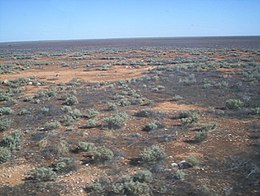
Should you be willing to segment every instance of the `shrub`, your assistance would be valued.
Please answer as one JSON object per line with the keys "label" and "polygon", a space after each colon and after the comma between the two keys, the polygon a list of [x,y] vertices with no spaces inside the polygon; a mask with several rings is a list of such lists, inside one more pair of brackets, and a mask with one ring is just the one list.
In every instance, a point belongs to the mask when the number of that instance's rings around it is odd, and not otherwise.
{"label": "shrub", "polygon": [[96,117],[99,113],[97,110],[93,109],[89,109],[87,112],[87,116],[88,118],[92,118]]}
{"label": "shrub", "polygon": [[209,123],[203,124],[200,129],[202,131],[208,131],[212,130],[216,128],[217,124],[213,122],[211,122]]}
{"label": "shrub", "polygon": [[11,120],[5,118],[1,118],[3,119],[0,119],[0,131],[4,131],[10,128],[11,126]]}
{"label": "shrub", "polygon": [[163,149],[162,149],[158,146],[153,146],[149,148],[140,153],[140,159],[144,162],[154,162],[159,161],[165,159],[166,155]]}
{"label": "shrub", "polygon": [[181,170],[177,170],[174,176],[175,179],[183,181],[185,177],[186,174]]}
{"label": "shrub", "polygon": [[51,130],[61,127],[61,126],[60,122],[56,121],[52,121],[54,122],[46,122],[44,126],[44,129],[47,130]]}
{"label": "shrub", "polygon": [[4,147],[0,147],[0,164],[1,164],[7,161],[11,158],[11,152],[9,148]]}
{"label": "shrub", "polygon": [[89,121],[88,119],[87,126],[88,128],[92,128],[96,127],[97,123],[95,119],[90,119]]}
{"label": "shrub", "polygon": [[50,109],[46,107],[42,107],[44,108],[41,108],[41,112],[44,114],[48,114]]}
{"label": "shrub", "polygon": [[105,147],[97,147],[93,152],[93,160],[96,162],[103,162],[108,161],[113,159],[114,155],[113,151]]}
{"label": "shrub", "polygon": [[3,115],[8,115],[13,113],[13,110],[9,107],[1,107],[0,110],[0,116]]}
{"label": "shrub", "polygon": [[113,111],[117,110],[117,105],[114,103],[108,102],[108,111]]}
{"label": "shrub", "polygon": [[12,151],[17,149],[21,143],[21,133],[20,131],[16,131],[11,134],[11,135],[4,137],[2,141],[1,142],[1,146],[8,148]]}
{"label": "shrub", "polygon": [[133,179],[134,183],[136,181],[143,183],[143,182],[150,183],[153,181],[153,176],[151,172],[147,170],[143,171],[139,171],[135,174],[134,174]]}
{"label": "shrub", "polygon": [[241,100],[237,99],[230,99],[226,101],[226,107],[229,109],[238,110],[236,109],[241,109],[242,106],[243,108],[244,104]]}
{"label": "shrub", "polygon": [[[143,179],[137,180],[138,179],[134,180],[136,178],[134,177],[128,176],[124,176],[117,182],[116,182],[112,185],[112,189],[115,194],[124,195],[141,195],[146,196],[150,195],[151,191],[149,184],[146,182],[145,181],[141,182]],[[150,182],[149,179],[148,181]]]}
{"label": "shrub", "polygon": [[21,109],[21,110],[18,114],[18,115],[22,115],[31,114],[31,113],[28,109],[25,108]]}
{"label": "shrub", "polygon": [[144,131],[148,131],[146,132],[152,131],[158,128],[157,122],[151,122],[147,124],[146,124],[144,128]]}
{"label": "shrub", "polygon": [[260,115],[260,107],[256,107],[256,108],[251,109],[252,114],[255,115]]}
{"label": "shrub", "polygon": [[54,172],[52,168],[43,167],[39,167],[41,168],[37,168],[31,175],[32,179],[36,180],[37,181],[45,181],[43,182],[50,181],[54,181],[57,177],[57,175],[55,171]]}
{"label": "shrub", "polygon": [[76,96],[72,95],[70,95],[70,96],[66,98],[64,104],[68,106],[74,105],[78,103],[78,100]]}
{"label": "shrub", "polygon": [[120,113],[118,114],[117,114],[111,117],[107,118],[105,118],[105,122],[106,122],[108,128],[111,129],[117,129],[121,128],[124,124],[128,117],[128,115],[124,113]]}
{"label": "shrub", "polygon": [[152,117],[153,116],[153,112],[149,110],[142,110],[138,112],[135,114],[137,117]]}
{"label": "shrub", "polygon": [[94,143],[86,142],[79,142],[79,144],[78,149],[82,151],[89,152],[93,150],[94,150],[95,146],[95,144]]}
{"label": "shrub", "polygon": [[105,186],[101,183],[97,181],[98,182],[94,182],[88,185],[87,188],[90,192],[95,192],[93,193],[98,194],[103,195],[103,194],[105,191]]}
{"label": "shrub", "polygon": [[57,144],[56,148],[58,153],[58,155],[63,155],[69,152],[69,149],[68,144],[66,140],[62,140]]}
{"label": "shrub", "polygon": [[200,160],[193,156],[189,156],[187,159],[187,162],[191,164],[192,166],[196,166],[200,165]]}
{"label": "shrub", "polygon": [[120,105],[123,106],[127,106],[131,105],[131,102],[127,99],[124,99],[120,100]]}
{"label": "shrub", "polygon": [[53,167],[55,168],[53,170],[59,174],[64,174],[68,173],[72,171],[75,171],[77,168],[75,162],[76,161],[72,158],[65,157],[61,158],[55,163]]}
{"label": "shrub", "polygon": [[193,124],[197,122],[198,122],[199,118],[199,116],[197,112],[193,111],[184,111],[180,113],[179,118],[181,118],[181,121],[183,125],[188,125]]}
{"label": "shrub", "polygon": [[195,141],[200,142],[201,142],[207,139],[208,135],[208,132],[206,131],[198,131],[197,133],[196,131],[195,140]]}

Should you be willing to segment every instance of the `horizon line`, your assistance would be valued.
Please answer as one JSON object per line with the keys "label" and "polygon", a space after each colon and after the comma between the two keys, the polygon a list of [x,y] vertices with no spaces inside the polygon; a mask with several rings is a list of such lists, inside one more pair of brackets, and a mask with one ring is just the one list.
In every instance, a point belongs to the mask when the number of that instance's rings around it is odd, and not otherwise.
{"label": "horizon line", "polygon": [[13,41],[0,41],[0,44],[19,43],[30,42],[54,42],[71,41],[84,41],[90,40],[88,41],[95,40],[110,40],[135,39],[155,39],[172,38],[210,38],[223,37],[221,38],[230,37],[260,37],[260,35],[223,35],[219,36],[215,35],[210,35],[212,36],[173,36],[167,37],[169,36],[163,37],[165,36],[159,37],[161,36],[152,37],[154,36],[148,37],[120,37],[102,38],[86,38],[65,39],[58,40],[54,39],[46,40],[31,40]]}

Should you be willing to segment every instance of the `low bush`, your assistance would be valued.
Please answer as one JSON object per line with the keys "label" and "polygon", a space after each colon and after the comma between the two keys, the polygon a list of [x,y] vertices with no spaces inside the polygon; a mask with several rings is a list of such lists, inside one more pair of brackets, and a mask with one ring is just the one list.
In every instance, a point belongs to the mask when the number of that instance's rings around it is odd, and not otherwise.
{"label": "low bush", "polygon": [[108,102],[108,106],[107,110],[109,111],[113,111],[117,110],[117,105],[114,103]]}
{"label": "low bush", "polygon": [[207,139],[208,135],[208,132],[206,131],[200,131],[196,132],[196,134],[194,140],[198,142],[201,142]]}
{"label": "low bush", "polygon": [[20,115],[23,116],[21,115],[31,114],[30,110],[29,110],[25,108],[23,108],[23,110],[22,108],[20,112],[18,112],[18,115]]}
{"label": "low bush", "polygon": [[61,126],[60,122],[56,121],[52,121],[54,122],[46,122],[44,126],[44,129],[47,130],[51,130],[61,127]]}
{"label": "low bush", "polygon": [[128,115],[124,113],[121,113],[117,114],[113,116],[106,118],[105,117],[105,121],[106,123],[108,128],[111,129],[118,129],[122,127],[128,118]]}
{"label": "low bush", "polygon": [[54,169],[53,170],[58,174],[64,174],[68,173],[72,171],[75,171],[77,169],[75,161],[75,159],[67,157],[63,157],[59,159],[53,166]]}
{"label": "low bush", "polygon": [[156,122],[151,122],[147,124],[146,124],[143,130],[149,132],[157,129],[158,127],[158,123]]}
{"label": "low bush", "polygon": [[10,128],[12,123],[12,121],[8,119],[4,118],[3,118],[1,119],[0,120],[0,131],[4,131]]}
{"label": "low bush", "polygon": [[200,163],[200,160],[193,156],[189,156],[186,161],[192,165],[192,166],[196,166],[200,165],[201,161]]}
{"label": "low bush", "polygon": [[113,151],[105,147],[96,147],[93,152],[93,161],[96,162],[103,162],[111,160],[114,158],[114,155]]}
{"label": "low bush", "polygon": [[65,105],[70,106],[74,105],[78,103],[78,100],[76,96],[72,95],[71,95],[65,99],[64,103]]}
{"label": "low bush", "polygon": [[140,110],[142,111],[138,111],[135,115],[138,117],[152,117],[153,116],[153,112],[149,110]]}
{"label": "low bush", "polygon": [[180,118],[183,125],[188,125],[193,124],[198,122],[199,118],[199,116],[197,112],[193,111],[184,111],[180,113],[179,118]]}
{"label": "low bush", "polygon": [[0,147],[0,164],[1,164],[7,161],[11,158],[11,152],[9,148],[5,147]]}
{"label": "low bush", "polygon": [[94,150],[95,148],[95,144],[94,143],[86,142],[79,142],[78,149],[81,151],[89,152]]}
{"label": "low bush", "polygon": [[241,100],[237,99],[230,99],[226,101],[226,108],[234,110],[241,109],[244,105],[244,104]]}
{"label": "low bush", "polygon": [[88,118],[92,118],[96,117],[99,113],[97,110],[93,109],[89,109],[87,112],[87,116]]}
{"label": "low bush", "polygon": [[1,107],[0,110],[0,116],[3,115],[8,115],[13,113],[13,110],[9,107]]}
{"label": "low bush", "polygon": [[37,168],[31,175],[31,177],[33,180],[46,182],[47,181],[53,181],[57,178],[57,174],[56,173],[52,168],[44,167],[39,167],[41,168]]}
{"label": "low bush", "polygon": [[154,162],[159,161],[165,159],[166,155],[163,149],[162,149],[158,146],[153,146],[149,148],[140,153],[139,158],[140,156],[140,159],[144,162]]}
{"label": "low bush", "polygon": [[18,131],[13,132],[11,135],[4,137],[0,144],[0,145],[9,149],[12,151],[18,149],[20,145],[22,140],[21,139],[21,132],[17,130]]}

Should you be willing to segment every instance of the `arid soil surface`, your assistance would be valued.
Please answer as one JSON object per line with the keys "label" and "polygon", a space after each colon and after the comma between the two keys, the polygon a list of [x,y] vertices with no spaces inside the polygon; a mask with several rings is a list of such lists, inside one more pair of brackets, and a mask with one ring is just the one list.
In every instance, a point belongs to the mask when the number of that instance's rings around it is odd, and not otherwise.
{"label": "arid soil surface", "polygon": [[260,159],[259,155],[260,137],[260,90],[259,86],[260,74],[260,50],[259,37],[221,38],[188,39],[152,39],[132,40],[131,45],[129,40],[78,41],[21,43],[0,43],[0,195],[146,195],[260,195]]}

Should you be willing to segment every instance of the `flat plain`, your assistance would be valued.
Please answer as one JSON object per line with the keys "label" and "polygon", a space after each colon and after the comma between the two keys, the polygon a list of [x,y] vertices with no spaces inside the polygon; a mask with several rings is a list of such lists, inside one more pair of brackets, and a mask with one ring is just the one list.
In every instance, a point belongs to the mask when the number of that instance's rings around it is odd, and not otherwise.
{"label": "flat plain", "polygon": [[150,195],[259,195],[260,163],[259,151],[260,141],[260,90],[259,86],[260,74],[260,37],[213,37],[211,38],[167,38],[57,41],[0,43],[0,195]]}

